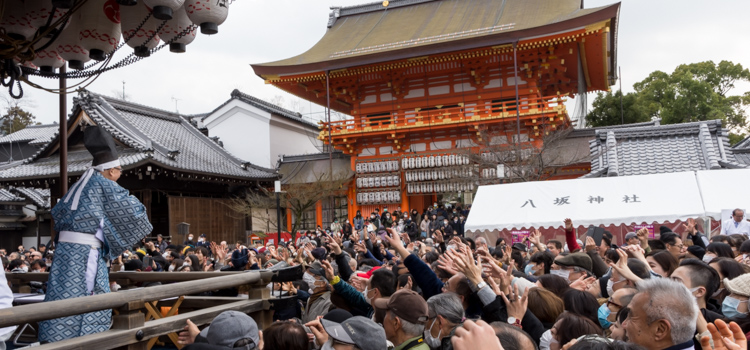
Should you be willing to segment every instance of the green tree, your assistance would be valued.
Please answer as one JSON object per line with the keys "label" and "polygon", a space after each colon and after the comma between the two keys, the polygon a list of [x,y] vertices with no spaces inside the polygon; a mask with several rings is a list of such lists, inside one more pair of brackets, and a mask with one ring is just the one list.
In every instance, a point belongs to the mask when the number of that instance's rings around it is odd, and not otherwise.
{"label": "green tree", "polygon": [[36,122],[36,117],[32,113],[27,111],[16,105],[8,108],[2,118],[0,125],[0,132],[5,135],[21,130],[30,125],[40,125],[41,123]]}
{"label": "green tree", "polygon": [[593,108],[586,116],[587,123],[593,127],[598,127],[622,124],[623,119],[626,124],[650,121],[649,115],[645,109],[638,103],[638,96],[634,93],[626,93],[622,100],[622,118],[621,115],[621,100],[620,102],[621,91],[614,92],[598,93],[596,98],[593,103]]}
{"label": "green tree", "polygon": [[[718,64],[710,61],[696,63],[680,65],[670,74],[660,71],[655,71],[642,81],[634,84],[635,93],[626,94],[624,99],[626,122],[643,121],[643,113],[646,121],[651,117],[660,117],[663,124],[668,124],[721,119],[734,135],[743,133],[747,123],[746,109],[750,104],[750,91],[740,95],[731,95],[737,82],[750,82],[750,70],[728,61],[722,61]],[[619,109],[611,106],[618,104],[619,95],[607,94],[599,94],[594,102],[594,109],[586,117],[591,125],[602,126],[620,124]],[[629,110],[633,118],[628,119]],[[633,99],[628,99],[631,94]]]}

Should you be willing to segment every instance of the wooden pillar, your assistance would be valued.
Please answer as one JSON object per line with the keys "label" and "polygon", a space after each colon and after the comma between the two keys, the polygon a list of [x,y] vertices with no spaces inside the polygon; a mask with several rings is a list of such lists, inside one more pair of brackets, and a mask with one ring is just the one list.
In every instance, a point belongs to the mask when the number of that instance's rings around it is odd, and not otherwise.
{"label": "wooden pillar", "polygon": [[322,200],[321,202],[320,200],[316,202],[316,226],[318,225],[325,229],[325,227],[323,227],[323,211]]}
{"label": "wooden pillar", "polygon": [[288,230],[291,234],[291,231],[293,227],[292,225],[294,224],[292,222],[293,218],[293,214],[291,209],[289,208],[286,209],[287,219],[287,232]]}
{"label": "wooden pillar", "polygon": [[[266,300],[270,299],[270,290],[266,286],[267,282],[262,281],[257,284],[252,285],[251,288],[248,292],[248,298],[251,300],[257,300],[259,299]],[[254,319],[257,324],[259,329],[261,330],[265,329],[273,323],[273,310],[262,310],[254,313],[250,315]]]}

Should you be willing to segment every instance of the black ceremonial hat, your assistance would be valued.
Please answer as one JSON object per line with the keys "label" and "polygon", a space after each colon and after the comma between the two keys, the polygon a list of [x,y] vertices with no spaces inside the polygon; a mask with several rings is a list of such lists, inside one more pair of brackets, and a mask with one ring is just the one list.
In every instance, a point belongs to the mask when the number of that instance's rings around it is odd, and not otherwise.
{"label": "black ceremonial hat", "polygon": [[89,126],[84,131],[84,144],[87,150],[92,154],[93,158],[92,166],[95,166],[111,162],[118,160],[118,154],[113,137],[105,130],[98,126]]}

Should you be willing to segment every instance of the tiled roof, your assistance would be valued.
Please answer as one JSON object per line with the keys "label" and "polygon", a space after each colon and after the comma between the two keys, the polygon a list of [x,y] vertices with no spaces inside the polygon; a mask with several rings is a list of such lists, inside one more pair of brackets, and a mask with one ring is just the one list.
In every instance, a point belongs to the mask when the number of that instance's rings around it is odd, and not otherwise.
{"label": "tiled roof", "polygon": [[745,167],[738,160],[729,146],[728,133],[723,127],[720,120],[706,121],[680,124],[605,128],[597,129],[593,140],[589,141],[591,160],[591,173],[582,177],[598,177],[638,175],[687,171]]}
{"label": "tiled roof", "polygon": [[318,125],[310,121],[304,119],[301,114],[281,107],[242,92],[236,89],[231,92],[231,98],[210,113],[199,115],[190,116],[189,118],[199,118],[203,120],[212,115],[217,111],[225,106],[233,100],[238,100],[249,104],[266,112],[278,115],[303,124],[309,127],[314,127],[317,131]]}
{"label": "tiled roof", "polygon": [[59,127],[58,125],[53,124],[51,125],[40,125],[28,126],[25,128],[16,132],[0,137],[0,143],[21,142],[27,141],[33,145],[42,145],[48,142],[57,135]]}
{"label": "tiled roof", "polygon": [[[325,160],[329,159],[329,152],[319,152],[321,153],[316,153],[297,155],[282,155],[283,160],[280,161],[283,163],[297,162],[304,161],[321,160]],[[337,150],[332,152],[332,159],[350,159],[350,156],[344,154],[342,151]]]}
{"label": "tiled roof", "polygon": [[[277,177],[275,170],[259,167],[238,159],[203,134],[182,116],[169,112],[141,105],[105,97],[87,92],[74,99],[75,106],[73,115],[77,116],[82,109],[97,125],[101,126],[127,147],[120,150],[120,160],[123,168],[131,168],[147,163],[153,163],[167,169],[216,176],[244,179],[271,179]],[[48,177],[59,173],[59,161],[57,155],[41,158],[58,143],[56,139],[35,155],[19,164],[15,162],[0,168],[0,179],[4,180]],[[68,153],[68,170],[71,175],[80,174],[90,166],[93,157],[85,150],[73,150]]]}
{"label": "tiled roof", "polygon": [[23,202],[24,198],[17,196],[6,189],[0,189],[0,202]]}
{"label": "tiled roof", "polygon": [[741,149],[750,148],[750,136],[747,137],[732,147],[736,149]]}
{"label": "tiled roof", "polygon": [[51,197],[50,189],[35,188],[27,187],[11,187],[10,190],[20,196],[25,198],[29,200],[39,208],[42,209],[50,209],[51,207],[50,199]]}

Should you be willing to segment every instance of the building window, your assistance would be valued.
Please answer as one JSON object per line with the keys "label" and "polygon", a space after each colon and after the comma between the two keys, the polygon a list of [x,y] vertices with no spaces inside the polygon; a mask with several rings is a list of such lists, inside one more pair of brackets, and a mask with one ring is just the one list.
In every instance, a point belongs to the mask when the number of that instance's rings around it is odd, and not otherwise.
{"label": "building window", "polygon": [[330,229],[331,224],[333,218],[339,219],[339,223],[343,223],[348,217],[348,200],[346,196],[342,196],[340,197],[333,197],[333,206],[331,209],[330,200],[326,199],[322,199],[323,209],[323,229]]}

